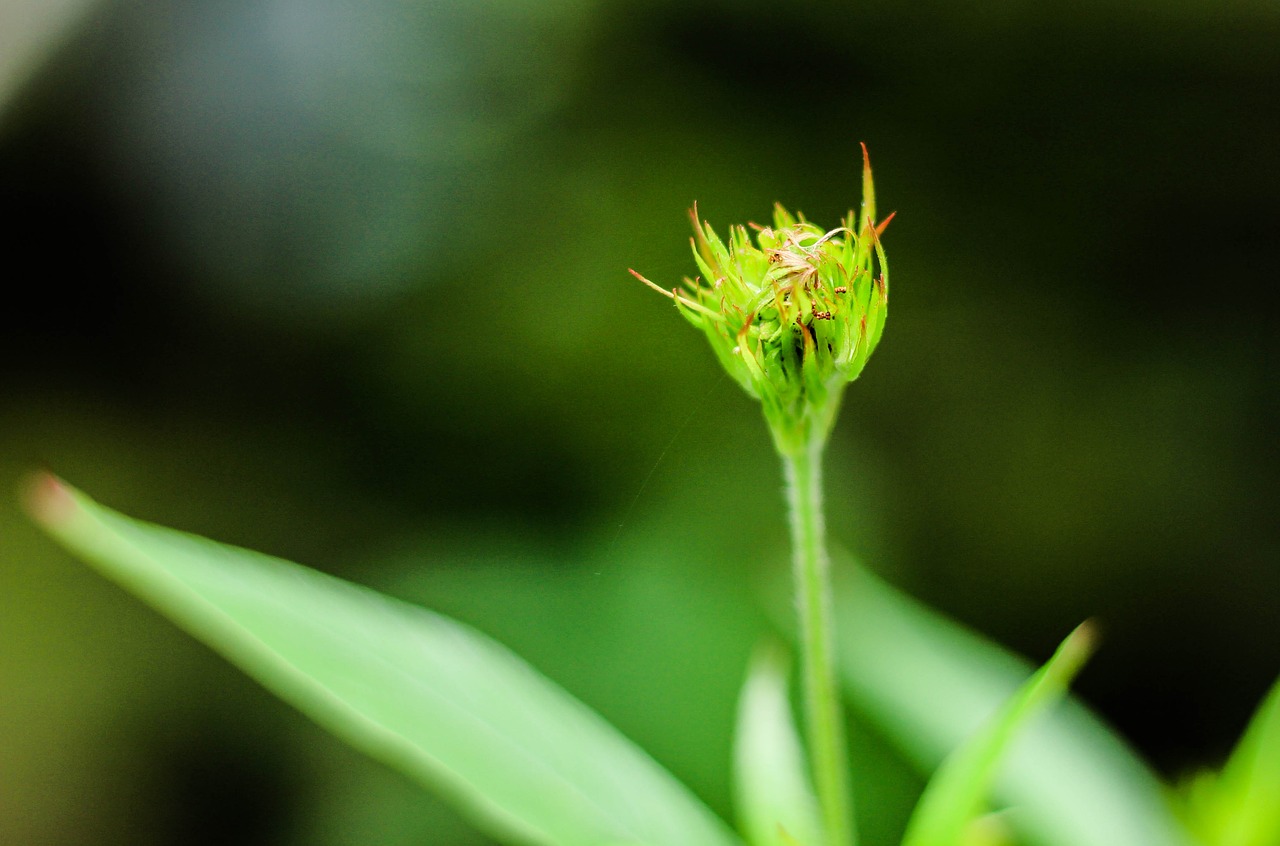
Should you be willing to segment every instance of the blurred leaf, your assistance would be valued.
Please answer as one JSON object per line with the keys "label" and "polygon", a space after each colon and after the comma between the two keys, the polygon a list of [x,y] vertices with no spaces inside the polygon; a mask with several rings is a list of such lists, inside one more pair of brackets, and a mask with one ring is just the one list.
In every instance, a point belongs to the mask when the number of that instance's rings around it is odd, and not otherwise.
{"label": "blurred leaf", "polygon": [[970,821],[962,833],[961,846],[1016,846],[1016,841],[1008,827],[1005,812],[996,812],[982,815]]}
{"label": "blurred leaf", "polygon": [[70,30],[97,5],[96,0],[5,0],[0,6],[0,109],[4,106],[16,89],[20,87],[30,74],[59,44]]}
{"label": "blurred leaf", "polygon": [[99,107],[108,110],[113,131],[104,140],[116,165],[107,174],[121,188],[146,180],[145,211],[152,230],[171,239],[206,292],[227,304],[308,330],[348,322],[427,279],[439,279],[442,264],[470,256],[485,243],[472,234],[482,226],[485,197],[492,191],[502,157],[516,140],[546,119],[568,96],[595,6],[578,0],[450,2],[277,0],[269,3],[206,3],[199,0],[160,0],[145,4],[119,4],[95,48],[113,58],[99,79]]}
{"label": "blurred leaf", "polygon": [[986,725],[951,754],[930,780],[908,825],[902,846],[959,846],[965,839],[966,830],[979,815],[984,800],[1013,739],[1037,713],[1062,696],[1092,650],[1091,628],[1080,626],[1064,641],[1046,665],[1030,678]]}
{"label": "blurred leaf", "polygon": [[1271,689],[1259,707],[1244,735],[1218,777],[1210,776],[1196,783],[1191,799],[1192,826],[1210,846],[1277,846],[1280,842],[1280,680]]}
{"label": "blurred leaf", "polygon": [[803,751],[789,703],[785,660],[776,649],[764,648],[754,658],[740,699],[734,753],[735,798],[741,829],[753,846],[819,846],[823,841],[816,800],[808,778]]}
{"label": "blurred leaf", "polygon": [[[1029,666],[986,640],[913,601],[864,570],[858,570],[838,587],[837,602],[839,671],[852,702],[925,772],[937,767],[944,755],[972,734],[1029,673]],[[1022,733],[1013,746],[994,791],[997,798],[1018,808],[1011,821],[1030,841],[1045,846],[1186,846],[1190,840],[1165,803],[1160,783],[1125,744],[1083,706],[1069,699],[1054,714]]]}
{"label": "blurred leaf", "polygon": [[353,746],[447,793],[485,829],[508,842],[564,846],[620,842],[661,846],[731,846],[737,841],[724,824],[663,769],[589,709],[560,690],[503,647],[467,627],[420,608],[285,561],[126,518],[48,477],[41,479],[31,502],[34,515],[55,538],[238,665],[254,678]]}

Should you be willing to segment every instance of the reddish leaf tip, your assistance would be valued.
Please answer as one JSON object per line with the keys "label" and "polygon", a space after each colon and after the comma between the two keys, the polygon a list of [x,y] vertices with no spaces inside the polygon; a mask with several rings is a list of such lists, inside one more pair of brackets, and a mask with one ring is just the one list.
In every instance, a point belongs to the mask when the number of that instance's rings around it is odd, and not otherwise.
{"label": "reddish leaf tip", "polygon": [[1069,637],[1076,643],[1078,648],[1087,654],[1096,650],[1102,637],[1102,625],[1094,618],[1089,618],[1080,624]]}
{"label": "reddish leaf tip", "polygon": [[55,475],[47,471],[38,471],[29,474],[21,483],[21,497],[25,510],[40,523],[47,525],[55,525],[63,523],[70,519],[76,508],[75,502],[67,485]]}

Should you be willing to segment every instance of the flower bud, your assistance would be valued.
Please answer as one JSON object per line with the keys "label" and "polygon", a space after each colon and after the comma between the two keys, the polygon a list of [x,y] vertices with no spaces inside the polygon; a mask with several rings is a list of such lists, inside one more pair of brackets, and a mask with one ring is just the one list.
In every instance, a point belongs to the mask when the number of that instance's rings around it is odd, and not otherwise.
{"label": "flower bud", "polygon": [[788,455],[810,443],[826,440],[845,385],[858,376],[878,343],[885,323],[889,281],[888,267],[880,236],[894,215],[877,224],[870,162],[863,144],[863,193],[860,214],[851,211],[839,227],[827,231],[775,205],[772,227],[751,224],[755,242],[744,226],[731,227],[727,244],[691,209],[693,254],[700,276],[684,279],[684,287],[666,290],[631,270],[637,278],[670,298],[689,322],[703,330],[724,367],[749,394],[759,399],[779,450]]}

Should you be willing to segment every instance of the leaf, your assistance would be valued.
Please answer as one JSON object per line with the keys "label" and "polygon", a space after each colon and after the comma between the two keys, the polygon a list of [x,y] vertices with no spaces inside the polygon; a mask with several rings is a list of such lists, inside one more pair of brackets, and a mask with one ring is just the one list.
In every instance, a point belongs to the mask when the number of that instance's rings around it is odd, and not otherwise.
{"label": "leaf", "polygon": [[1045,666],[1035,673],[983,728],[966,741],[947,758],[928,783],[908,825],[902,846],[959,846],[964,839],[966,829],[979,815],[984,800],[1014,737],[1041,710],[1064,695],[1069,684],[1092,651],[1092,629],[1085,623],[1068,636]]}
{"label": "leaf", "polygon": [[1197,783],[1191,811],[1194,816],[1193,823],[1209,846],[1277,846],[1280,842],[1280,680],[1271,689],[1258,708],[1243,736],[1219,775]]}
{"label": "leaf", "polygon": [[1016,842],[1007,824],[1005,812],[995,812],[982,815],[970,821],[963,831],[962,838],[960,842],[961,846],[1016,846]]}
{"label": "leaf", "polygon": [[820,846],[824,841],[817,804],[807,773],[804,756],[789,702],[785,661],[778,648],[759,649],[753,660],[740,698],[734,750],[734,775],[735,799],[741,830],[753,846]]}
{"label": "leaf", "polygon": [[[931,771],[1013,692],[1030,667],[988,641],[903,595],[861,568],[837,586],[836,602],[838,671],[851,702],[924,772]],[[1029,842],[1049,846],[1188,846],[1189,837],[1166,804],[1161,783],[1123,742],[1080,703],[1071,700],[1021,735],[1013,747],[995,787],[995,796],[1017,809],[1010,819]]]}
{"label": "leaf", "polygon": [[483,829],[508,842],[546,846],[597,846],[608,843],[654,846],[734,846],[738,842],[728,827],[667,772],[597,715],[497,643],[457,622],[370,590],[282,560],[130,519],[99,505],[51,477],[42,477],[34,488],[30,507],[37,520],[61,543],[223,655],[269,689],[350,744],[448,795]]}

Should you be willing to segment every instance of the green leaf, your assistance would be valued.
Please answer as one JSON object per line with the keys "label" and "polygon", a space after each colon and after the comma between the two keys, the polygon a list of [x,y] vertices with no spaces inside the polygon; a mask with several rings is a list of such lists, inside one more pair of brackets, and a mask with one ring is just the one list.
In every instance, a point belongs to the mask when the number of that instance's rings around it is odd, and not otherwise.
{"label": "green leaf", "polygon": [[[930,772],[1012,694],[1031,667],[990,642],[912,600],[860,568],[837,586],[837,667],[850,702],[923,771]],[[1029,842],[1049,846],[1188,846],[1189,837],[1166,803],[1163,787],[1151,772],[1117,736],[1083,706],[1069,698],[1062,706],[1025,732],[1016,740],[993,790],[996,798],[1017,808],[1010,820]]]}
{"label": "green leaf", "polygon": [[985,726],[951,754],[930,780],[908,825],[902,846],[959,846],[964,839],[966,829],[979,815],[988,792],[1012,740],[1034,715],[1062,696],[1092,650],[1091,630],[1087,624],[1076,629],[1061,645],[1049,662],[1031,677]]}
{"label": "green leaf", "polygon": [[1193,824],[1209,846],[1280,846],[1280,680],[1263,700],[1239,743],[1219,775],[1200,782],[1192,798]]}
{"label": "green leaf", "polygon": [[252,677],[350,744],[447,794],[482,828],[504,841],[543,846],[598,846],[607,843],[653,846],[734,846],[738,842],[727,826],[668,773],[602,719],[494,641],[437,614],[289,562],[130,519],[101,506],[50,477],[42,477],[35,487],[30,506],[37,520],[62,544],[233,662]]}
{"label": "green leaf", "polygon": [[778,648],[759,649],[753,660],[740,698],[734,752],[735,801],[742,831],[753,846],[819,846],[824,842],[816,799],[808,779],[802,746],[796,730],[788,696],[786,663]]}

